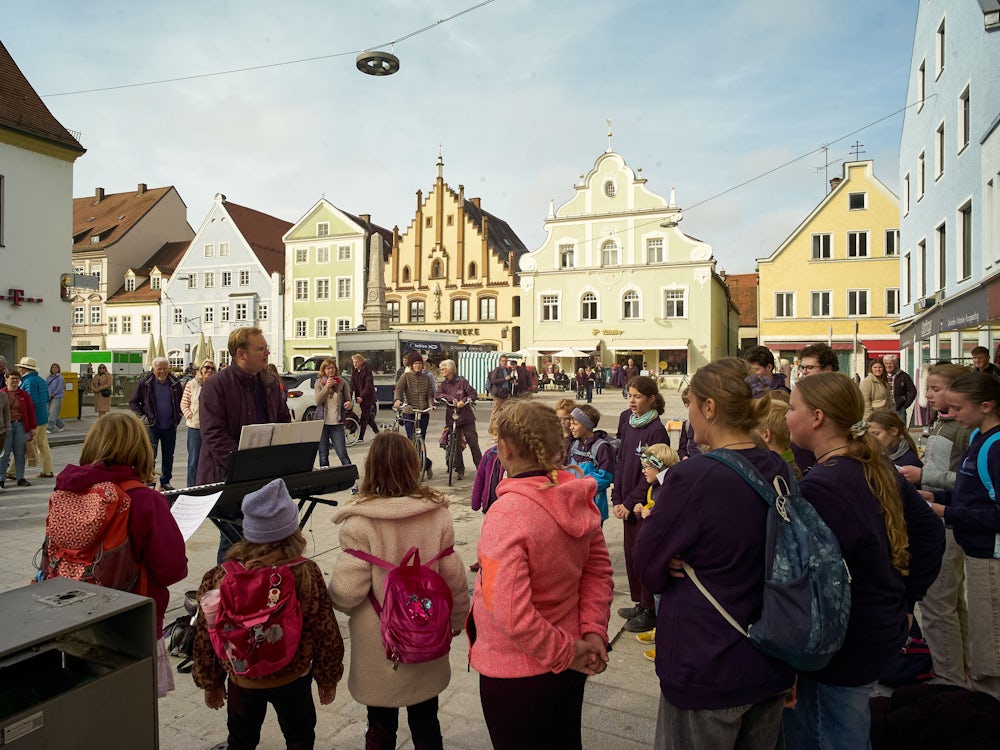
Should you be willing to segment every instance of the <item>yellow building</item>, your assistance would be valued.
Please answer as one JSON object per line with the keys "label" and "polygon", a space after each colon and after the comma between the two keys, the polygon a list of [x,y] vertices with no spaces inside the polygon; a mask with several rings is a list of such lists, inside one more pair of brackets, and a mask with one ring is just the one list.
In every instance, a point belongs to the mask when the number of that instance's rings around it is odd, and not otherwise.
{"label": "yellow building", "polygon": [[863,373],[865,360],[899,350],[899,339],[889,326],[899,318],[899,200],[874,174],[871,160],[844,163],[844,177],[831,180],[831,191],[790,235],[769,257],[757,260],[759,273],[758,318],[760,343],[790,362],[807,343],[829,342],[839,355],[842,373]]}
{"label": "yellow building", "polygon": [[436,182],[426,197],[418,189],[416,214],[404,233],[395,240],[386,269],[386,303],[392,328],[452,333],[458,335],[460,343],[481,345],[492,349],[513,350],[520,348],[520,292],[517,274],[519,257],[528,250],[506,222],[482,209],[479,198],[466,199],[462,184],[455,192],[443,180],[443,158],[438,155]]}

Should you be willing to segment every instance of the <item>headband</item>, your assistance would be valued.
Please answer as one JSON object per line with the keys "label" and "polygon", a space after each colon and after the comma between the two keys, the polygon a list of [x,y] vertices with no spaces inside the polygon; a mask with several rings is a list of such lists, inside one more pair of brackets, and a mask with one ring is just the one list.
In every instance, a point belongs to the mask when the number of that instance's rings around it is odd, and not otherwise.
{"label": "headband", "polygon": [[584,426],[588,431],[593,431],[595,424],[591,418],[581,409],[577,406],[571,413],[572,418]]}
{"label": "headband", "polygon": [[641,448],[638,452],[640,459],[640,463],[644,466],[649,466],[658,470],[661,470],[665,468],[665,463],[646,448]]}

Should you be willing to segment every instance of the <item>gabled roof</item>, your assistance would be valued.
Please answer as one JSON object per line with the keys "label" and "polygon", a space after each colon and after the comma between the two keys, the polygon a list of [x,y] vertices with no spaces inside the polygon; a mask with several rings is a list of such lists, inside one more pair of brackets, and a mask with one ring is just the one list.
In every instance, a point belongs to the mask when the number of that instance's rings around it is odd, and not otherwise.
{"label": "gabled roof", "polygon": [[739,326],[754,327],[758,325],[757,309],[758,289],[758,274],[753,272],[748,274],[731,274],[724,277],[725,283],[729,288],[732,301],[739,311]]}
{"label": "gabled roof", "polygon": [[132,269],[138,276],[148,276],[154,268],[158,268],[163,275],[170,276],[178,266],[186,251],[190,245],[190,241],[179,241],[177,242],[167,242],[160,248],[141,266]]}
{"label": "gabled roof", "polygon": [[126,291],[124,284],[112,295],[107,299],[107,304],[157,302],[161,299],[161,289],[152,289],[148,279],[131,291]]}
{"label": "gabled roof", "polygon": [[283,273],[285,265],[285,247],[282,237],[294,224],[261,212],[227,201],[221,201],[237,228],[256,255],[268,274]]}
{"label": "gabled roof", "polygon": [[[390,259],[393,239],[393,232],[359,216],[354,215],[340,209],[338,209],[352,220],[364,228],[369,234],[376,233],[382,238],[383,262],[387,262]],[[365,247],[366,258],[367,260],[367,253],[370,247]],[[367,262],[365,267],[367,268]]]}
{"label": "gabled roof", "polygon": [[488,222],[488,234],[487,243],[491,250],[503,263],[505,267],[517,269],[520,256],[528,252],[526,246],[506,222],[498,217],[482,209],[472,201],[465,199],[464,204],[465,215],[473,221],[482,232],[484,225],[484,217]]}
{"label": "gabled roof", "polygon": [[[117,242],[151,210],[167,193],[175,189],[171,186],[149,189],[143,184],[133,191],[106,195],[101,187],[97,189],[94,196],[73,199],[73,252],[81,252],[107,248]],[[94,236],[99,237],[97,242],[91,241]]]}
{"label": "gabled roof", "polygon": [[80,154],[87,152],[74,136],[53,116],[12,58],[4,45],[0,41],[0,127],[65,147]]}

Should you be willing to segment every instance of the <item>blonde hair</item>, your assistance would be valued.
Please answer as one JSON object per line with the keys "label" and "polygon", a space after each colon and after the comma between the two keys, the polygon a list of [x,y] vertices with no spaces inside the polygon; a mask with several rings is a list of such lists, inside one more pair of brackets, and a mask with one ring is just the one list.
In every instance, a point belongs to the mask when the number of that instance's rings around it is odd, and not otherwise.
{"label": "blonde hair", "polygon": [[773,442],[783,451],[790,447],[791,439],[786,420],[786,414],[789,408],[789,404],[782,400],[772,400],[769,404],[766,412],[761,416],[756,424],[755,429],[761,432],[766,430],[771,432]]}
{"label": "blonde hair", "polygon": [[680,459],[675,450],[670,445],[659,443],[643,447],[643,452],[650,454],[663,463],[664,467],[669,467],[678,463]]}
{"label": "blonde hair", "polygon": [[133,412],[119,412],[111,411],[94,423],[88,432],[81,451],[80,465],[88,465],[101,462],[111,465],[123,465],[131,467],[142,481],[151,482],[154,478],[154,463],[153,452],[146,427]]}
{"label": "blonde hair", "polygon": [[561,425],[553,409],[537,401],[529,400],[516,400],[497,413],[495,421],[496,438],[505,440],[517,455],[532,462],[538,467],[554,474],[563,464],[565,453]]}
{"label": "blonde hair", "polygon": [[574,399],[566,398],[561,398],[556,402],[555,409],[556,412],[562,411],[571,412],[575,408],[577,408],[577,404]]}
{"label": "blonde hair", "polygon": [[903,513],[902,501],[897,483],[897,473],[885,456],[882,444],[868,432],[862,418],[864,411],[863,397],[859,388],[849,376],[835,372],[821,372],[799,380],[796,388],[808,408],[822,411],[826,419],[833,424],[847,448],[847,455],[862,464],[868,486],[881,507],[890,546],[892,565],[900,574],[907,575],[910,558],[908,534]]}
{"label": "blonde hair", "polygon": [[366,471],[360,486],[356,502],[363,502],[382,497],[402,497],[406,496],[425,499],[438,503],[444,503],[445,499],[441,493],[425,484],[420,483],[420,467],[418,455],[412,442],[403,434],[383,430],[377,434],[372,442],[365,464],[378,469]]}
{"label": "blonde hair", "polygon": [[307,546],[307,542],[301,531],[296,530],[290,536],[274,542],[256,543],[244,539],[232,545],[226,553],[225,559],[239,561],[248,569],[268,567],[289,562],[302,556]]}

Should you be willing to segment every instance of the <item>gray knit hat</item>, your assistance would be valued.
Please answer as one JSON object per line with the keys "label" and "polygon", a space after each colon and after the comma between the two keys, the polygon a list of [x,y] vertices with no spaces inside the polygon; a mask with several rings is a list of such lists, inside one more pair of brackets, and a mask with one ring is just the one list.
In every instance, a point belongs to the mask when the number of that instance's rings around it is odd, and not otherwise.
{"label": "gray knit hat", "polygon": [[299,516],[298,509],[288,491],[283,479],[277,478],[258,490],[245,496],[242,503],[243,521],[243,535],[246,540],[253,543],[263,543],[280,541],[292,535],[299,528]]}

